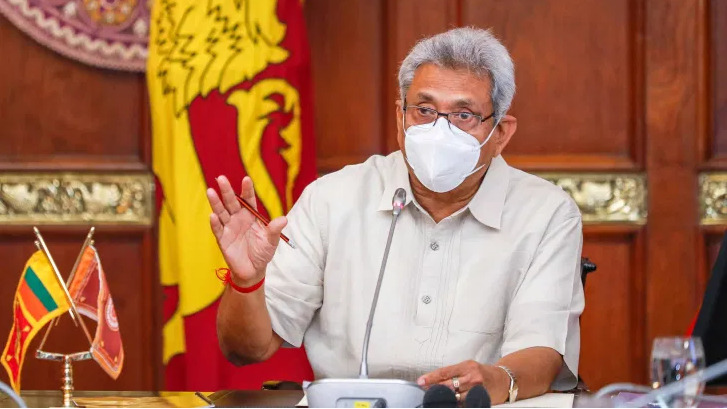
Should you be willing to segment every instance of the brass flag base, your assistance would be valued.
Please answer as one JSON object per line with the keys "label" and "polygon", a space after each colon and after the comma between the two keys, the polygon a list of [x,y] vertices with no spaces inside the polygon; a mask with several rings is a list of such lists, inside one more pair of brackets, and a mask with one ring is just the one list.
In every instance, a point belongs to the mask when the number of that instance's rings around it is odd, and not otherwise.
{"label": "brass flag base", "polygon": [[63,375],[62,379],[63,383],[62,387],[63,397],[63,407],[68,408],[75,407],[72,398],[74,387],[72,362],[92,359],[91,352],[87,351],[70,354],[64,354],[47,352],[39,350],[35,352],[37,359],[53,361],[63,361]]}

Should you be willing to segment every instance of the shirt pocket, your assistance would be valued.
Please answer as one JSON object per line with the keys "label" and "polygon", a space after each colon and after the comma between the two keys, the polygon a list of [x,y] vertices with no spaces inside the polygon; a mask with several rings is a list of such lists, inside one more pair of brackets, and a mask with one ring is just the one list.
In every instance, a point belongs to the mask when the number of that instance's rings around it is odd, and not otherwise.
{"label": "shirt pocket", "polygon": [[454,296],[453,308],[449,326],[450,331],[461,331],[482,334],[500,334],[503,330],[511,298],[528,262],[528,253],[523,251],[515,251],[498,255],[491,253],[462,262]]}

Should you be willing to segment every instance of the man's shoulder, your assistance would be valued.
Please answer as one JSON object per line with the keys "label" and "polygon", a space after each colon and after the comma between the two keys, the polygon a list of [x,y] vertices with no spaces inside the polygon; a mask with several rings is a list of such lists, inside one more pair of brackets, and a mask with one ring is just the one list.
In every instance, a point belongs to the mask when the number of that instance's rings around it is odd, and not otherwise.
{"label": "man's shoulder", "polygon": [[[379,155],[373,155],[363,162],[358,164],[348,165],[337,171],[321,176],[315,183],[316,191],[323,197],[333,196],[345,199],[353,196],[360,197],[383,192],[387,176],[391,177],[400,165],[399,161],[403,160],[400,151],[385,156]],[[372,200],[379,200],[375,196]]]}
{"label": "man's shoulder", "polygon": [[534,175],[513,167],[509,167],[510,175],[510,182],[508,194],[508,199],[520,202],[525,201],[549,208],[554,211],[563,212],[568,216],[580,216],[580,212],[577,205],[568,193],[553,183],[541,177]]}

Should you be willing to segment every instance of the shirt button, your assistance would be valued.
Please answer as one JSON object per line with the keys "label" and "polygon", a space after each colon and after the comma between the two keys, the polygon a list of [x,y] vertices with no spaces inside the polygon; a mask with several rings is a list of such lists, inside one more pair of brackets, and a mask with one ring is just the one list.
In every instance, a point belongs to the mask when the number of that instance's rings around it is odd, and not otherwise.
{"label": "shirt button", "polygon": [[439,249],[439,245],[436,241],[432,241],[430,244],[430,249],[434,251],[437,251]]}
{"label": "shirt button", "polygon": [[431,301],[431,297],[427,295],[426,295],[421,298],[423,299],[421,299],[424,304],[429,304]]}

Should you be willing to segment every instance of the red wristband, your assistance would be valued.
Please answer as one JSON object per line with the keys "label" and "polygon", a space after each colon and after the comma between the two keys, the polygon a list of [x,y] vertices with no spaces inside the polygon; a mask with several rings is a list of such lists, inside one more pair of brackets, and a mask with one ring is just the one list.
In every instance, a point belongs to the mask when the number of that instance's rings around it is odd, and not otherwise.
{"label": "red wristband", "polygon": [[264,276],[257,284],[249,287],[243,287],[239,286],[232,281],[231,276],[231,272],[229,268],[217,268],[216,273],[217,277],[225,284],[229,284],[233,289],[241,293],[250,293],[255,291],[261,287],[264,284],[265,278]]}

